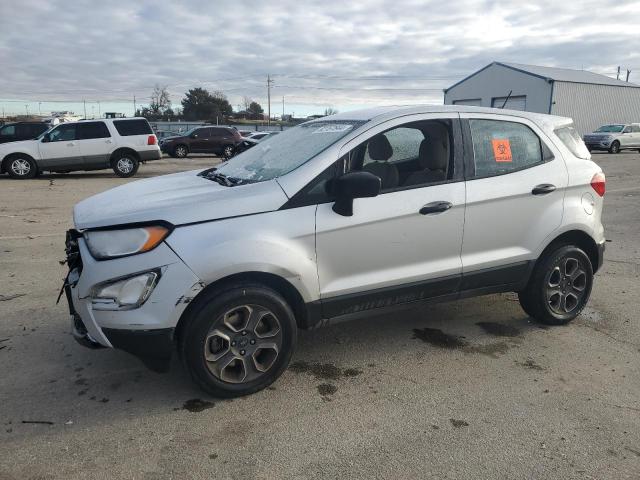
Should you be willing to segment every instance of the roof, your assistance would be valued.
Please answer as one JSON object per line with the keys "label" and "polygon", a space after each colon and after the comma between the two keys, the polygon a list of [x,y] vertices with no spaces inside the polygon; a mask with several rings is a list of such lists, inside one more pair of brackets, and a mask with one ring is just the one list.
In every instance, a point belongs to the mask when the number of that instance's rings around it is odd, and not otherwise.
{"label": "roof", "polygon": [[324,121],[361,121],[368,122],[373,120],[377,123],[404,116],[433,113],[461,113],[484,114],[498,114],[530,119],[539,125],[550,125],[555,126],[570,123],[571,119],[564,117],[531,112],[515,110],[459,105],[396,105],[392,106],[384,106],[358,110],[343,112],[316,120],[305,122],[306,124],[321,123]]}
{"label": "roof", "polygon": [[584,70],[577,70],[564,68],[540,66],[506,62],[493,62],[461,80],[444,90],[446,92],[482,71],[491,66],[496,65],[508,68],[544,79],[548,81],[552,81],[589,84],[640,88],[640,85],[615,79],[611,77]]}

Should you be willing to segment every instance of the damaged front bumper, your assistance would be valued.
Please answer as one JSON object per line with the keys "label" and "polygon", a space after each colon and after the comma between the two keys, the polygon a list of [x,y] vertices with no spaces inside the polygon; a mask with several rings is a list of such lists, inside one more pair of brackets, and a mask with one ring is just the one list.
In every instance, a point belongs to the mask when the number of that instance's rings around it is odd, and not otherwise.
{"label": "damaged front bumper", "polygon": [[[91,348],[114,348],[126,351],[138,357],[152,370],[164,372],[168,369],[173,349],[173,332],[188,303],[201,291],[204,285],[171,249],[163,243],[151,251],[130,257],[101,261],[95,260],[90,254],[81,234],[73,230],[68,233],[66,245],[67,259],[70,270],[64,285],[64,293],[69,305],[73,336],[83,346]],[[122,309],[117,308],[105,309],[104,303],[92,297],[95,286],[134,274],[153,270],[162,272],[160,278],[144,303],[136,308]]]}

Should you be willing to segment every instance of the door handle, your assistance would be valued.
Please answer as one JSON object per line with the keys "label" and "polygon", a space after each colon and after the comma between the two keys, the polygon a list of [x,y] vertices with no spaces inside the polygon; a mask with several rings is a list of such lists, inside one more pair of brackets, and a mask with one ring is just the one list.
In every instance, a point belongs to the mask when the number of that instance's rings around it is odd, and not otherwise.
{"label": "door handle", "polygon": [[68,144],[67,142],[67,146],[75,146],[75,142],[69,142]]}
{"label": "door handle", "polygon": [[442,201],[437,201],[426,204],[418,212],[423,215],[435,214],[444,212],[448,210],[454,206],[450,202]]}
{"label": "door handle", "polygon": [[108,144],[112,143],[112,140],[110,139],[105,140],[105,143],[109,143]]}
{"label": "door handle", "polygon": [[535,186],[532,191],[533,196],[534,195],[544,195],[548,194],[552,192],[556,189],[555,185],[549,184],[541,184],[536,186]]}

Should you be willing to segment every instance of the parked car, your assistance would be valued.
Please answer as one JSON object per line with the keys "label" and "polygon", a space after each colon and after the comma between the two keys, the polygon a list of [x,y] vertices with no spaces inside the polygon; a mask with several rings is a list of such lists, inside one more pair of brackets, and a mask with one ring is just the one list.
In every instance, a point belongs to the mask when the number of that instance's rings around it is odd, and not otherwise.
{"label": "parked car", "polygon": [[49,124],[42,122],[17,122],[6,124],[0,128],[0,144],[17,141],[33,139],[50,128]]}
{"label": "parked car", "polygon": [[603,150],[613,154],[618,153],[623,150],[636,149],[640,150],[640,123],[633,123],[631,124],[612,124],[601,126],[591,134],[584,135],[583,139],[589,151],[596,150]]}
{"label": "parked car", "polygon": [[176,158],[185,158],[191,153],[210,153],[227,158],[233,156],[235,148],[242,140],[242,138],[237,130],[231,127],[209,126],[196,127],[188,131],[183,135],[164,138],[160,143],[160,147],[162,151]]}
{"label": "parked car", "polygon": [[249,138],[243,138],[241,142],[237,145],[236,146],[233,153],[233,156],[237,155],[253,147],[259,143],[259,141]]}
{"label": "parked car", "polygon": [[253,133],[254,133],[254,131],[248,130],[238,130],[238,131],[241,136],[246,138],[247,137]]}
{"label": "parked car", "polygon": [[62,123],[43,133],[35,139],[9,143],[0,146],[0,173],[7,173],[12,177],[18,179],[32,178],[42,171],[65,172],[80,170],[97,170],[111,168],[119,177],[132,177],[139,169],[139,162],[160,159],[161,155],[156,139],[147,120],[143,118],[130,119],[107,119]]}
{"label": "parked car", "polygon": [[176,136],[176,132],[172,131],[164,130],[158,130],[154,132],[159,142],[166,138]]}
{"label": "parked car", "polygon": [[247,138],[248,138],[259,141],[269,137],[270,136],[280,133],[276,131],[272,132],[267,132],[262,131],[258,132],[254,132],[250,134]]}
{"label": "parked car", "polygon": [[448,300],[499,292],[517,291],[523,311],[543,324],[564,325],[579,315],[589,299],[595,273],[602,263],[605,242],[601,215],[606,178],[568,119],[531,113],[459,106],[385,107],[340,114],[301,124],[215,168],[157,177],[124,185],[84,200],[74,207],[74,228],[67,233],[68,276],[64,285],[77,341],[91,347],[115,347],[137,355],[151,368],[165,371],[176,348],[196,384],[213,395],[231,397],[252,393],[269,385],[286,369],[295,347],[298,328],[310,328],[335,321],[389,311],[410,304]]}

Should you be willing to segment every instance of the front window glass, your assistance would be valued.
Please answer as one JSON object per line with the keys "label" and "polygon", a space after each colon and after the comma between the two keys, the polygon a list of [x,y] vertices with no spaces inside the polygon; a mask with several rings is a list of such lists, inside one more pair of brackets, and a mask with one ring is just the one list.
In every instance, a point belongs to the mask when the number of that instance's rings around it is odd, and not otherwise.
{"label": "front window glass", "polygon": [[233,158],[215,171],[227,177],[249,182],[258,182],[270,180],[286,174],[302,165],[364,123],[357,121],[319,121],[303,124],[287,130],[278,135],[269,135],[266,139],[250,149]]}
{"label": "front window glass", "polygon": [[624,127],[624,125],[604,125],[599,128],[594,132],[597,133],[618,133],[622,131]]}
{"label": "front window glass", "polygon": [[52,130],[49,134],[49,138],[51,142],[64,141],[72,141],[76,140],[76,124],[64,124],[66,125],[61,125]]}
{"label": "front window glass", "polygon": [[10,125],[5,127],[0,130],[0,136],[14,136],[15,134],[15,125]]}

